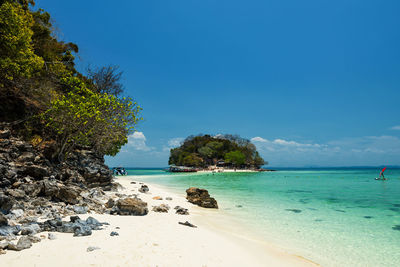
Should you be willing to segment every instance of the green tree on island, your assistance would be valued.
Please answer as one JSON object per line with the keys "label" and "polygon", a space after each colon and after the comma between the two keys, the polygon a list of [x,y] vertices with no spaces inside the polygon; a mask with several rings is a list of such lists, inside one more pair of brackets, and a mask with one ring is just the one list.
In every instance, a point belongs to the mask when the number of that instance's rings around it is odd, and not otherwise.
{"label": "green tree on island", "polygon": [[246,159],[245,155],[240,151],[238,150],[234,151],[232,151],[225,154],[225,161],[228,163],[232,163],[234,167],[239,167],[243,165],[245,163]]}
{"label": "green tree on island", "polygon": [[184,141],[180,147],[171,149],[170,153],[169,164],[171,165],[197,167],[205,167],[213,165],[222,165],[227,167],[244,168],[259,168],[266,164],[257,151],[255,146],[248,140],[235,135],[221,135],[217,136],[205,135],[200,135],[198,136],[190,136]]}

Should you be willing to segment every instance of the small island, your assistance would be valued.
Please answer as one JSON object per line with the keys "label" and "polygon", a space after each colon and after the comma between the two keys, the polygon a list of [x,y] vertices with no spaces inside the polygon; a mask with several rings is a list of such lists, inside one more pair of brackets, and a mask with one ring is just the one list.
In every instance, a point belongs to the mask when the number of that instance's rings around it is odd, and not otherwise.
{"label": "small island", "polygon": [[186,138],[180,147],[171,149],[169,159],[170,171],[175,172],[206,171],[217,171],[219,172],[232,170],[235,171],[263,171],[262,166],[267,164],[258,152],[255,145],[248,140],[237,135],[218,135],[214,136],[207,134],[204,135],[190,136]]}

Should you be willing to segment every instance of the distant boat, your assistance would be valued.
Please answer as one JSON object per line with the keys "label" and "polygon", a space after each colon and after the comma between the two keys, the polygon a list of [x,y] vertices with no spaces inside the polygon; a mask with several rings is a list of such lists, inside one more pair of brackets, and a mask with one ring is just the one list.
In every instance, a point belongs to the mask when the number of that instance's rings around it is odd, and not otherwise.
{"label": "distant boat", "polygon": [[128,174],[126,170],[124,169],[126,168],[120,167],[114,167],[112,170],[114,175],[125,176]]}
{"label": "distant boat", "polygon": [[192,167],[178,166],[170,166],[168,170],[170,172],[197,172],[197,169]]}

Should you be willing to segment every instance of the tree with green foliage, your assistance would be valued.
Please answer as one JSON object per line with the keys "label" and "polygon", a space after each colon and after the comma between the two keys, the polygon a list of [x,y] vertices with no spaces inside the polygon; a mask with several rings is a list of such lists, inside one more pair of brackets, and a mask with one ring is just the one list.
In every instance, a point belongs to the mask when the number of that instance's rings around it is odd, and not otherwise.
{"label": "tree with green foliage", "polygon": [[183,160],[183,164],[184,166],[195,167],[199,167],[203,166],[203,159],[196,154],[194,153],[189,154],[191,155],[186,156]]}
{"label": "tree with green foliage", "polygon": [[86,76],[75,69],[75,55],[78,51],[78,45],[57,40],[52,26],[50,14],[42,9],[34,10],[30,9],[35,5],[34,0],[0,0],[0,103],[7,103],[0,106],[0,120],[22,121],[21,127],[24,136],[31,134],[43,134],[43,140],[56,140],[56,151],[52,158],[62,162],[74,148],[81,146],[88,146],[101,155],[115,155],[123,145],[127,143],[127,137],[134,129],[140,118],[141,108],[132,99],[119,97],[122,93],[123,87],[120,81],[122,73],[115,67],[99,68],[94,74],[89,72]]}
{"label": "tree with green foliage", "polygon": [[253,162],[254,166],[257,166],[255,167],[259,168],[264,165],[267,165],[268,163],[264,161],[264,159],[260,156],[258,151],[257,151],[255,156],[254,159],[254,164]]}
{"label": "tree with green foliage", "polygon": [[238,150],[234,150],[236,151],[232,151],[225,154],[225,162],[233,164],[235,167],[239,167],[245,164],[246,158],[244,154],[240,151]]}
{"label": "tree with green foliage", "polygon": [[99,153],[103,155],[115,155],[123,145],[127,143],[127,137],[134,129],[135,124],[141,119],[139,115],[141,108],[134,102],[129,99],[119,99],[112,95],[106,94],[100,94],[93,92],[86,87],[84,82],[75,77],[71,77],[67,80],[75,88],[65,95],[61,95],[54,101],[49,109],[40,116],[48,127],[56,133],[56,141],[57,145],[56,156],[59,161],[63,161],[68,154],[75,146],[89,146],[95,149]]}
{"label": "tree with green foliage", "polygon": [[0,7],[0,87],[9,86],[15,84],[19,78],[31,78],[36,73],[42,69],[44,62],[42,58],[34,53],[32,42],[33,31],[31,29],[34,23],[32,15],[18,4],[8,2],[4,2]]}

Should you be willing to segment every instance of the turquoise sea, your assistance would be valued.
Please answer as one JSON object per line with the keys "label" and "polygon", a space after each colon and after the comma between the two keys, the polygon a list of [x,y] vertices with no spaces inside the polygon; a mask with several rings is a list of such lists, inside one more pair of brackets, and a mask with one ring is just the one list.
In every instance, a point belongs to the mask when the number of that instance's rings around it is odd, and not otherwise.
{"label": "turquoise sea", "polygon": [[353,168],[335,169],[298,169],[280,170],[276,172],[252,173],[182,174],[167,173],[160,170],[128,170],[129,175],[136,175],[135,179],[145,178],[146,181],[166,186],[182,194],[190,185],[208,189],[211,195],[217,199],[220,209],[230,216],[234,216],[243,225],[255,232],[262,239],[277,244],[324,266],[400,266],[400,169],[387,169],[385,173],[386,181],[375,181],[380,169],[376,168],[357,169]]}

